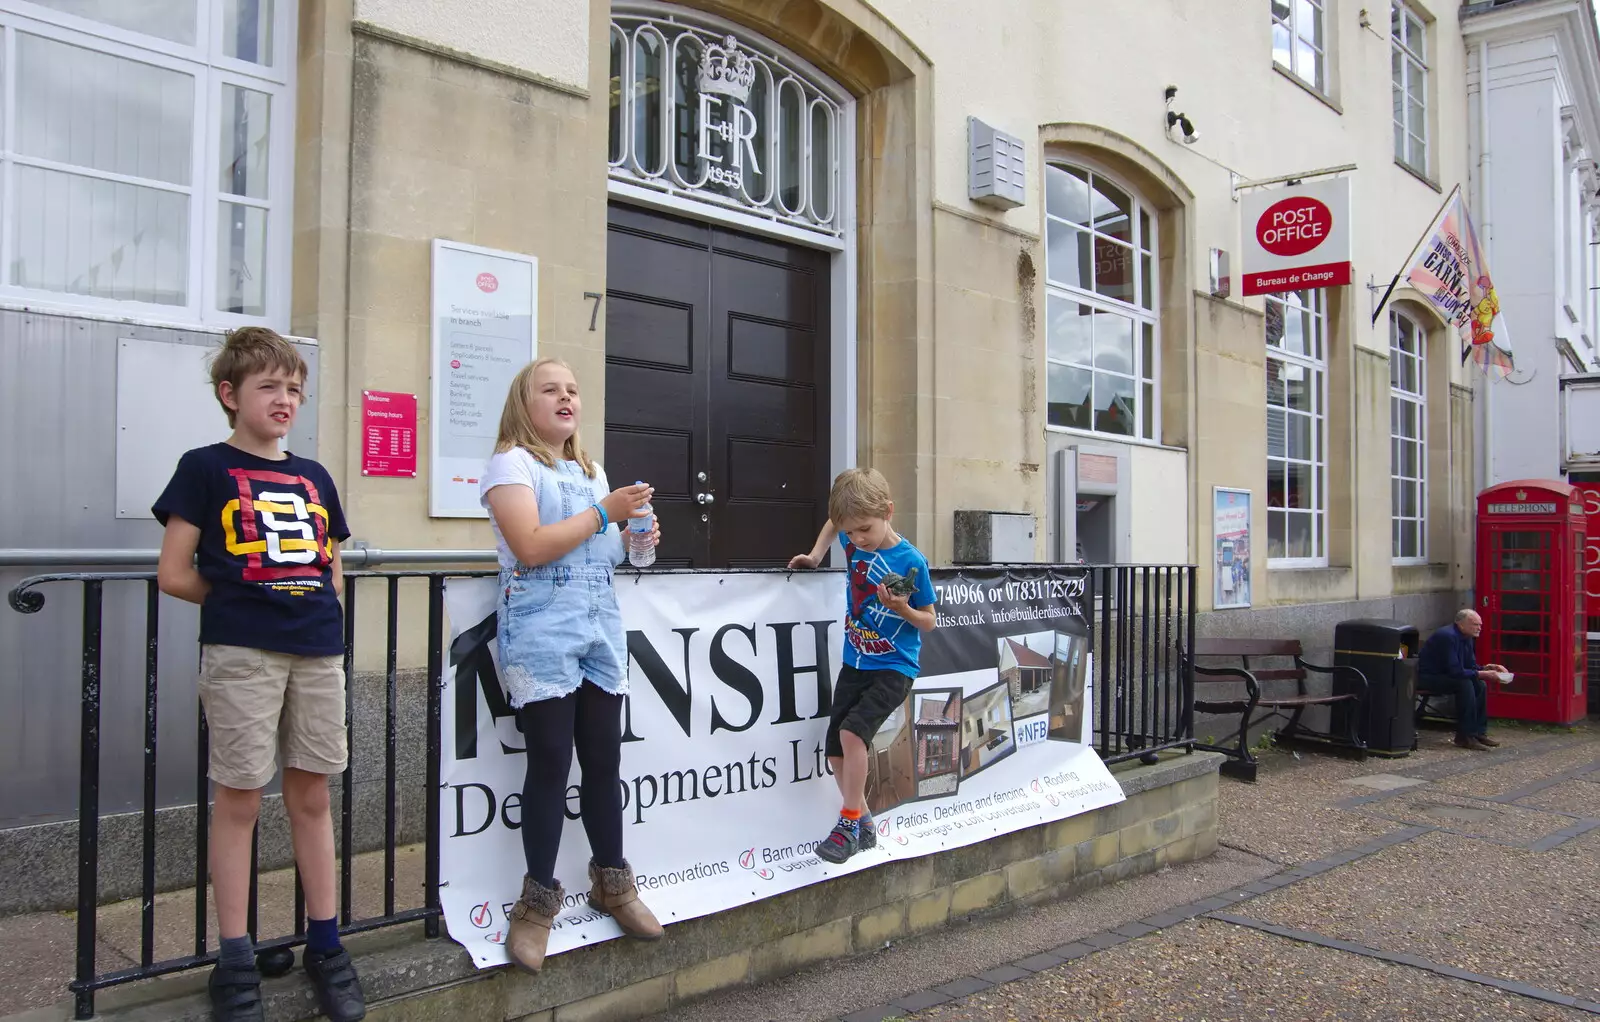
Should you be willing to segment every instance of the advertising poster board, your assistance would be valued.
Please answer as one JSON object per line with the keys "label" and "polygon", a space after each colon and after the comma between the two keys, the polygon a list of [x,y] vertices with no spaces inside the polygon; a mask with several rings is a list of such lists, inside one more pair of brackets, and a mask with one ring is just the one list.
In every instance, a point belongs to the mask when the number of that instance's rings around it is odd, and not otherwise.
{"label": "advertising poster board", "polygon": [[515,374],[536,356],[537,259],[434,238],[432,252],[432,317],[429,503],[431,517],[488,518],[479,503],[478,477],[492,452],[508,387]]}
{"label": "advertising poster board", "polygon": [[1247,608],[1251,606],[1251,554],[1250,543],[1251,521],[1251,490],[1214,487],[1213,609]]}

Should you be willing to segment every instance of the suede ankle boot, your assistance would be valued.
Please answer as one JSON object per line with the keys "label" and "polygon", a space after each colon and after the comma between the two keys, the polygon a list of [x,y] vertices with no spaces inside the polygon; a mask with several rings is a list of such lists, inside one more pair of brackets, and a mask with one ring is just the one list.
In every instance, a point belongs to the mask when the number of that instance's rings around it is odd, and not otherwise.
{"label": "suede ankle boot", "polygon": [[589,870],[592,886],[588,899],[590,906],[596,910],[611,915],[627,935],[644,940],[655,940],[664,936],[664,929],[651,911],[639,898],[633,870],[625,861],[620,868],[603,867],[591,860]]}
{"label": "suede ankle boot", "polygon": [[560,912],[565,895],[558,880],[552,889],[546,887],[525,875],[523,893],[511,911],[511,919],[506,947],[514,961],[529,972],[538,972],[542,967],[554,918]]}

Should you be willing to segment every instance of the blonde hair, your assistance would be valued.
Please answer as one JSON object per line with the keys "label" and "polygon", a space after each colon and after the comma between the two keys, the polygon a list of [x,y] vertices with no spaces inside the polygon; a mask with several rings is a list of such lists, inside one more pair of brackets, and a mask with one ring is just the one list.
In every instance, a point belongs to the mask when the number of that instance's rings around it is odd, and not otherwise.
{"label": "blonde hair", "polygon": [[215,397],[223,409],[230,427],[236,427],[237,413],[223,401],[220,389],[222,383],[227,382],[236,393],[250,375],[279,370],[298,378],[303,385],[308,375],[308,366],[290,342],[271,329],[261,326],[247,326],[228,332],[221,347],[211,356],[210,377]]}
{"label": "blonde hair", "polygon": [[580,433],[576,428],[558,453],[537,431],[528,415],[527,404],[532,395],[533,382],[538,370],[546,366],[556,366],[572,372],[571,366],[559,359],[546,357],[536,360],[519,371],[510,386],[500,422],[495,452],[499,453],[521,447],[546,467],[554,468],[557,459],[577,461],[587,477],[593,479],[597,470],[582,446]]}
{"label": "blonde hair", "polygon": [[887,518],[892,510],[892,494],[887,479],[874,468],[852,468],[840,473],[835,479],[828,500],[829,518],[836,526],[847,520],[858,518]]}

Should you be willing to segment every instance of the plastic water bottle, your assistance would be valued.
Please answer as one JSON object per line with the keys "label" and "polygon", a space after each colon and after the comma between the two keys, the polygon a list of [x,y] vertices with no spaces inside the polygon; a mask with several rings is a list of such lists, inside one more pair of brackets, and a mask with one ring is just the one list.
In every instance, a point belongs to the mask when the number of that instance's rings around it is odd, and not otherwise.
{"label": "plastic water bottle", "polygon": [[639,509],[647,513],[628,519],[627,528],[628,558],[631,565],[642,568],[652,565],[656,558],[656,549],[650,538],[654,524],[653,507],[647,502]]}

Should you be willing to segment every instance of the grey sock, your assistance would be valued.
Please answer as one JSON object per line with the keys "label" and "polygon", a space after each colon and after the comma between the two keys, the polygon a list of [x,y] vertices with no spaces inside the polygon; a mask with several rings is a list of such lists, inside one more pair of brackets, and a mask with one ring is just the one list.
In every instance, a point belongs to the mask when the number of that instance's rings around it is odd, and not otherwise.
{"label": "grey sock", "polygon": [[252,938],[248,935],[235,938],[222,938],[219,964],[223,969],[246,970],[255,968],[255,951]]}

